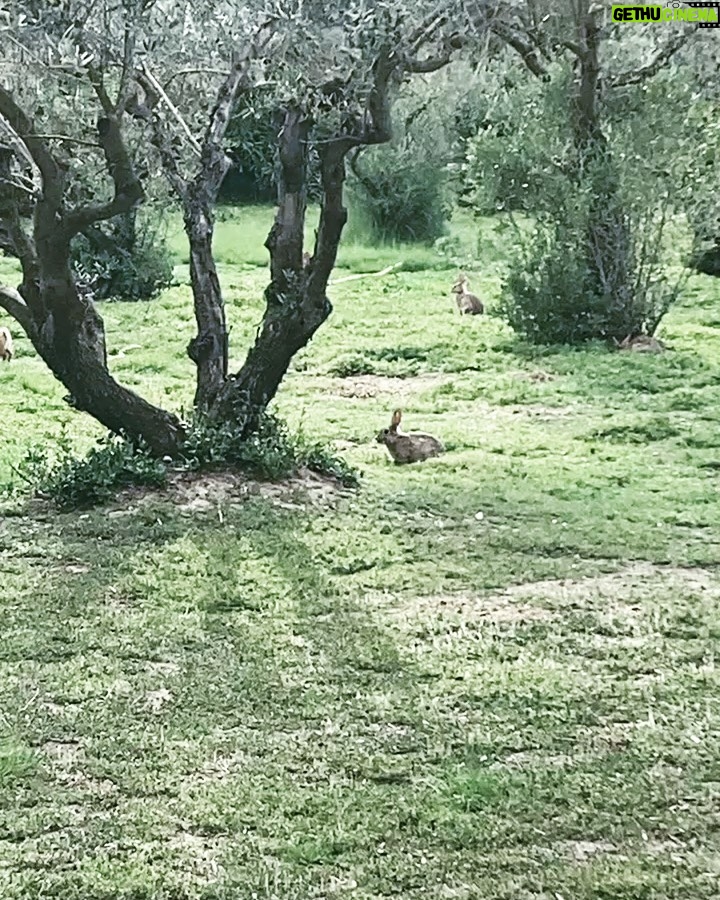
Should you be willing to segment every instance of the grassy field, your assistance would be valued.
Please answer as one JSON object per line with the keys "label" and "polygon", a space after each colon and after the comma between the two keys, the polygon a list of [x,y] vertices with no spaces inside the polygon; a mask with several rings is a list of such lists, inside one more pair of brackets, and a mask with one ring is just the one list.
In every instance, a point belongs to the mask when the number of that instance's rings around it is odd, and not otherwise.
{"label": "grassy field", "polygon": [[[449,290],[455,271],[431,250],[401,247],[374,250],[352,242],[344,248],[338,277],[404,260],[408,269],[386,278],[336,284],[332,319],[297,360],[275,407],[296,429],[339,445],[364,478],[357,494],[283,487],[243,495],[220,482],[72,516],[8,503],[0,528],[3,580],[0,661],[0,896],[5,900],[305,900],[309,898],[453,898],[502,900],[709,900],[720,895],[720,679],[716,659],[720,634],[720,282],[696,276],[660,333],[673,350],[661,356],[527,348],[495,319],[454,317]],[[179,284],[152,304],[103,304],[114,370],[124,383],[177,410],[192,399],[192,368],[184,349],[194,330],[181,239],[175,238]],[[62,402],[63,391],[20,337],[16,361],[0,369],[4,405],[0,483],[16,481],[12,468],[29,446],[67,439],[82,450],[102,432]],[[266,210],[221,222],[217,242],[237,364],[261,317]],[[399,404],[407,426],[430,430],[447,442],[448,454],[418,467],[395,468],[372,438]],[[484,222],[479,242],[462,222],[456,231],[467,253],[477,252],[471,286],[493,305],[502,279],[502,239]]]}

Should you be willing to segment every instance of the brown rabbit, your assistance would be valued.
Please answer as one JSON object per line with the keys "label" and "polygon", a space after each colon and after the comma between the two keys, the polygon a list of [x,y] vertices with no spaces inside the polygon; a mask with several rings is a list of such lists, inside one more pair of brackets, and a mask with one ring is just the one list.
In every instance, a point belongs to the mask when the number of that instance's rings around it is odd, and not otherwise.
{"label": "brown rabbit", "polygon": [[456,303],[461,314],[477,315],[484,313],[484,306],[481,300],[475,295],[468,291],[468,280],[466,274],[460,274],[458,280],[453,286],[451,292],[456,294]]}
{"label": "brown rabbit", "polygon": [[396,409],[392,416],[390,427],[381,430],[377,435],[376,441],[385,445],[396,464],[402,464],[422,461],[440,454],[446,449],[438,439],[427,433],[417,432],[404,433],[399,431],[402,413],[400,409]]}
{"label": "brown rabbit", "polygon": [[13,342],[10,330],[3,325],[0,329],[0,359],[9,362],[12,358],[14,354]]}

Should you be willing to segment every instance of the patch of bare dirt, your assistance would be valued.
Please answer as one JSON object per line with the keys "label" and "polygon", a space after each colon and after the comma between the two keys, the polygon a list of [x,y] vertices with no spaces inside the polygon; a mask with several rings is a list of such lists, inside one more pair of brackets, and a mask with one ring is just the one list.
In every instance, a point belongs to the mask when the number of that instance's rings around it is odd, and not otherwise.
{"label": "patch of bare dirt", "polygon": [[553,618],[553,613],[548,609],[516,601],[509,594],[491,596],[455,595],[434,595],[412,598],[409,602],[394,606],[393,611],[398,617],[427,618],[438,615],[448,614],[474,620],[503,623],[514,623],[549,620]]}
{"label": "patch of bare dirt", "polygon": [[215,882],[223,875],[224,871],[221,861],[226,841],[226,837],[201,835],[186,831],[180,831],[173,835],[168,842],[169,848],[183,855],[196,876],[210,883]]}
{"label": "patch of bare dirt", "polygon": [[520,415],[545,419],[563,418],[573,414],[577,411],[571,407],[565,407],[551,406],[540,404],[526,404],[528,405],[513,406],[509,408],[510,413],[514,415]]}
{"label": "patch of bare dirt", "polygon": [[243,502],[258,497],[269,499],[276,507],[290,509],[301,509],[309,506],[330,507],[342,496],[347,496],[349,491],[336,480],[302,468],[294,477],[275,482],[257,481],[243,474],[230,472],[204,473],[179,473],[171,477],[167,487],[161,490],[140,489],[134,488],[123,493],[118,506],[107,514],[111,517],[119,517],[132,514],[138,506],[159,500],[167,500],[175,503],[183,512],[190,513],[216,511],[222,517],[222,507]]}
{"label": "patch of bare dirt", "polygon": [[343,397],[366,399],[383,396],[392,397],[404,397],[422,392],[445,384],[450,380],[450,376],[430,373],[405,378],[375,375],[362,375],[331,379],[331,392]]}
{"label": "patch of bare dirt", "polygon": [[514,377],[518,379],[527,380],[537,383],[542,383],[556,380],[556,376],[544,370],[535,370],[531,372],[527,372],[523,371],[514,373]]}
{"label": "patch of bare dirt", "polygon": [[516,599],[538,597],[570,603],[581,601],[589,595],[596,597],[606,597],[612,601],[622,600],[630,594],[647,592],[660,581],[684,586],[696,591],[707,591],[720,592],[720,583],[709,571],[696,567],[676,567],[640,562],[622,568],[618,571],[579,579],[551,579],[510,586],[503,592],[503,596]]}
{"label": "patch of bare dirt", "polygon": [[68,765],[76,761],[82,754],[82,747],[78,741],[72,741],[49,740],[41,746],[42,752],[57,763],[61,765]]}
{"label": "patch of bare dirt", "polygon": [[595,841],[570,840],[560,842],[554,846],[558,850],[564,855],[569,855],[578,862],[584,862],[591,858],[600,854],[617,853],[617,847],[613,844],[607,841]]}
{"label": "patch of bare dirt", "polygon": [[608,601],[600,605],[612,616],[633,619],[642,615],[641,601],[659,587],[705,592],[715,596],[720,595],[720,580],[702,568],[664,566],[641,562],[627,566],[615,572],[576,579],[551,579],[512,585],[498,593],[486,595],[455,594],[422,596],[406,599],[377,597],[380,606],[392,601],[391,616],[402,619],[427,619],[448,614],[467,620],[506,624],[549,621],[562,614],[565,609],[582,607],[599,599]]}

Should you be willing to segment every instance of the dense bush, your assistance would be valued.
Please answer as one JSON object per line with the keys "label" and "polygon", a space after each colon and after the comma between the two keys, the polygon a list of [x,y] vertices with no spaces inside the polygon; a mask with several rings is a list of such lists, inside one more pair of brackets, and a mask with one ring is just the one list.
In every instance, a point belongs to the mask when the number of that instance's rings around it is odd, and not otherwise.
{"label": "dense bush", "polygon": [[226,469],[236,469],[262,479],[275,480],[291,476],[303,467],[334,478],[345,486],[354,487],[359,483],[358,473],[321,444],[308,441],[302,434],[291,434],[284,423],[267,414],[255,433],[244,439],[229,426],[215,426],[200,421],[192,428],[180,459],[161,461],[151,456],[145,447],[134,445],[120,437],[111,435],[103,439],[83,457],[75,456],[67,438],[61,438],[55,456],[44,449],[27,452],[18,470],[24,481],[33,485],[41,495],[49,499],[62,511],[88,508],[111,501],[121,490],[131,487],[160,488],[167,483],[169,466],[176,472],[188,471],[197,472]]}
{"label": "dense bush", "polygon": [[370,236],[378,241],[432,242],[443,234],[451,210],[447,186],[447,171],[436,161],[427,158],[412,145],[401,147],[385,147],[374,149],[355,162],[352,169],[355,177],[351,183],[354,210],[359,210],[369,226]]}
{"label": "dense bush", "polygon": [[166,483],[167,473],[165,465],[160,461],[151,457],[145,448],[134,446],[119,437],[104,438],[82,458],[77,458],[66,441],[61,441],[58,455],[53,459],[45,449],[28,451],[19,469],[25,480],[35,485],[40,494],[52,500],[59,509],[64,510],[87,508],[110,501],[121,489],[133,486],[160,487]]}
{"label": "dense bush", "polygon": [[688,88],[672,72],[643,91],[618,89],[603,100],[601,134],[591,146],[580,146],[573,128],[573,73],[570,66],[556,65],[547,83],[536,80],[525,90],[511,92],[513,103],[499,98],[491,113],[490,123],[468,146],[465,177],[473,208],[480,215],[492,207],[507,212],[509,221],[515,222],[513,210],[530,212],[536,227],[524,230],[516,223],[516,243],[498,312],[518,333],[533,341],[578,343],[595,339],[618,341],[641,333],[653,334],[672,303],[677,299],[683,276],[669,276],[682,263],[675,247],[684,240],[679,216],[689,195],[688,179],[679,179],[667,160],[698,150],[698,129],[690,122]]}
{"label": "dense bush", "polygon": [[217,425],[203,421],[196,422],[183,448],[182,465],[190,470],[199,471],[221,468],[234,467],[259,477],[273,480],[290,476],[302,467],[336,478],[346,486],[357,486],[358,474],[321,444],[308,441],[302,433],[291,434],[284,422],[272,415],[265,414],[256,432],[244,438],[230,425]]}
{"label": "dense bush", "polygon": [[146,216],[139,220],[136,212],[113,219],[103,227],[95,227],[78,236],[73,244],[73,261],[79,282],[97,301],[112,298],[131,301],[150,300],[172,283],[173,269],[170,252],[166,244],[164,223],[156,216]]}
{"label": "dense bush", "polygon": [[452,208],[449,168],[452,158],[452,142],[445,110],[431,87],[422,86],[413,91],[409,87],[394,109],[396,136],[392,143],[371,148],[359,155],[350,157],[350,174],[349,183],[352,211],[362,220],[369,239],[380,242],[391,241],[431,243],[442,236]]}
{"label": "dense bush", "polygon": [[568,205],[565,221],[546,220],[538,224],[531,238],[525,239],[512,262],[502,297],[495,311],[519,334],[536,343],[578,343],[598,339],[620,343],[626,337],[654,333],[663,317],[678,295],[682,279],[670,280],[663,275],[651,240],[636,247],[636,236],[643,231],[628,224],[621,234],[608,238],[618,240],[614,252],[617,265],[607,270],[605,282],[598,281],[597,268],[589,260],[588,211],[581,209],[572,210]]}

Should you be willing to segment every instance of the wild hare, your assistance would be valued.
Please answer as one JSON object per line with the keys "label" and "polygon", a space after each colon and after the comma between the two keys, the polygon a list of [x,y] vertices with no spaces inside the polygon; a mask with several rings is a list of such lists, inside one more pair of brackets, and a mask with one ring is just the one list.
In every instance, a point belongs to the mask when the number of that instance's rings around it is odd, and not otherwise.
{"label": "wild hare", "polygon": [[481,300],[475,295],[468,291],[468,279],[466,275],[461,273],[450,291],[456,295],[456,302],[461,315],[478,315],[484,313],[484,306]]}
{"label": "wild hare", "polygon": [[14,354],[13,342],[10,330],[3,325],[0,329],[0,359],[9,362],[12,358]]}
{"label": "wild hare", "polygon": [[423,461],[431,457],[435,457],[444,452],[445,448],[439,440],[430,434],[419,432],[404,433],[399,430],[402,413],[400,409],[396,409],[392,416],[390,427],[381,430],[377,435],[377,442],[385,445],[396,464],[403,464]]}

